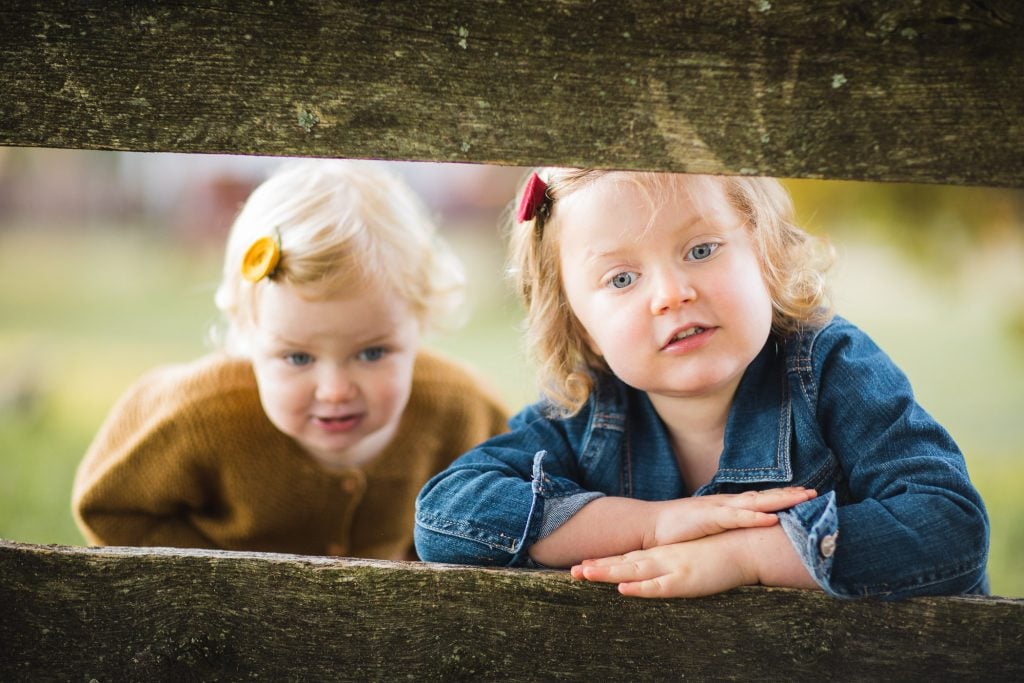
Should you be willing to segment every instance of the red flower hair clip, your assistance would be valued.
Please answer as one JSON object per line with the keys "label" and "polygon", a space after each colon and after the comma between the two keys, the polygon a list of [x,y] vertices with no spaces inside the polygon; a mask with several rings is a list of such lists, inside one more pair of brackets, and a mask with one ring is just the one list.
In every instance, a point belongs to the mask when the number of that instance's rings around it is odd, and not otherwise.
{"label": "red flower hair clip", "polygon": [[517,221],[521,223],[533,219],[547,200],[546,193],[547,185],[536,172],[533,172],[527,182],[516,215]]}

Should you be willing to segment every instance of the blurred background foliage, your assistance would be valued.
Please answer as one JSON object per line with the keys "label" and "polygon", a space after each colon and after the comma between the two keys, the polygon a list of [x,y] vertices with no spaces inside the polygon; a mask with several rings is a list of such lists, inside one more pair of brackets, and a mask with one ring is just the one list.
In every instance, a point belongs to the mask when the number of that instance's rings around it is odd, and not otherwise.
{"label": "blurred background foliage", "polygon": [[[219,276],[222,243],[232,217],[248,193],[281,159],[0,148],[0,538],[37,543],[83,544],[69,510],[71,484],[77,464],[114,400],[144,371],[157,365],[185,361],[211,350],[206,334],[218,318],[211,299]],[[868,331],[908,374],[923,405],[951,431],[966,454],[971,475],[987,502],[992,522],[990,573],[995,594],[1024,597],[1024,458],[1024,191],[1004,189],[796,180],[787,182],[801,223],[832,240],[839,256],[832,278],[839,312]],[[503,277],[502,219],[524,169],[466,165],[391,163],[425,199],[468,268],[471,282],[468,323],[462,330],[429,342],[465,360],[491,380],[514,409],[536,397],[530,364],[520,344],[520,311]]]}

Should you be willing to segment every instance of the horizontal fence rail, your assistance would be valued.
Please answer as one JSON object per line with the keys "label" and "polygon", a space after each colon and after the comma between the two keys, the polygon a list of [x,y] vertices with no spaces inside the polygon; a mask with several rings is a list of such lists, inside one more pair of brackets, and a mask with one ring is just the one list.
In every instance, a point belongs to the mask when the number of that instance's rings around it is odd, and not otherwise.
{"label": "horizontal fence rail", "polygon": [[96,3],[7,0],[0,9],[0,145],[150,151],[201,152],[588,166],[778,176],[1024,186],[1024,5],[1015,0],[953,1],[740,0],[583,2],[576,0],[495,3],[466,0],[427,2],[311,2]]}
{"label": "horizontal fence rail", "polygon": [[751,679],[796,680],[807,677],[847,680],[1010,680],[1024,680],[1024,600],[992,598],[919,598],[900,602],[838,601],[813,591],[749,587],[702,599],[646,600],[623,598],[612,587],[571,580],[566,572],[492,569],[224,551],[43,546],[0,541],[0,680],[393,680],[409,675],[418,680],[566,680]]}
{"label": "horizontal fence rail", "polygon": [[[473,0],[413,2],[311,2],[91,3],[8,0],[0,10],[0,145],[143,151],[349,157],[532,165],[547,164],[715,173],[1024,187],[1024,5],[1014,0],[953,1],[744,0],[484,3]],[[0,540],[0,680],[391,680],[408,676],[423,680],[656,680],[661,679],[1024,680],[1024,601],[998,598],[922,598],[899,602],[839,601],[808,591],[748,587],[701,599],[645,601],[620,597],[612,587],[573,581],[565,573],[194,550],[38,546]]]}

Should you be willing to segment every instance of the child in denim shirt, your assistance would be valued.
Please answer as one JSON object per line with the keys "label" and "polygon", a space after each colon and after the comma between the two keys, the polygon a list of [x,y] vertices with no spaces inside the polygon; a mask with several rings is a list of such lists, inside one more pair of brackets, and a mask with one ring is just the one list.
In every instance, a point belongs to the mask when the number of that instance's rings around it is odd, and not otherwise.
{"label": "child in denim shirt", "polygon": [[425,560],[488,565],[569,567],[577,579],[616,583],[624,595],[648,597],[700,596],[752,584],[820,589],[839,598],[985,593],[989,520],[959,450],[947,432],[917,404],[906,377],[862,331],[831,312],[823,276],[832,258],[828,247],[793,224],[791,202],[780,184],[772,179],[550,169],[531,175],[522,193],[511,241],[513,272],[527,309],[529,337],[543,378],[544,399],[513,418],[510,432],[479,445],[426,484],[417,501],[416,546]]}

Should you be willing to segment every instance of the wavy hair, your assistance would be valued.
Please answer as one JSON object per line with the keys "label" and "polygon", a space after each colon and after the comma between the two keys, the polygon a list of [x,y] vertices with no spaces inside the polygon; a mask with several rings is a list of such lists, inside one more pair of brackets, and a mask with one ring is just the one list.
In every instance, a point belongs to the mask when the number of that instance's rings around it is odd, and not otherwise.
{"label": "wavy hair", "polygon": [[[598,374],[611,372],[604,360],[589,347],[585,330],[570,307],[562,282],[558,241],[559,222],[565,219],[558,210],[560,200],[604,178],[637,183],[655,208],[667,192],[692,191],[696,188],[680,186],[680,179],[721,184],[728,200],[744,220],[753,240],[764,280],[772,301],[772,331],[783,337],[803,329],[824,324],[833,316],[825,275],[833,260],[833,250],[826,241],[807,232],[794,223],[792,201],[778,180],[763,177],[705,176],[582,169],[549,168],[536,170],[547,183],[545,204],[533,219],[520,223],[509,220],[509,274],[526,310],[526,343],[538,367],[541,390],[557,413],[568,417],[578,412],[588,399]],[[517,206],[525,184],[517,191]]]}
{"label": "wavy hair", "polygon": [[[420,200],[402,180],[372,162],[316,159],[287,163],[252,192],[234,221],[227,242],[221,283],[215,293],[215,303],[226,319],[226,330],[213,336],[230,354],[248,356],[247,330],[257,317],[258,292],[264,287],[289,285],[303,288],[303,294],[313,292],[318,299],[355,295],[365,287],[384,287],[406,301],[425,329],[444,327],[464,302],[465,274],[461,264],[438,236],[436,227]],[[252,284],[241,276],[242,257],[253,242],[264,235],[279,238],[282,256],[272,276]]]}

